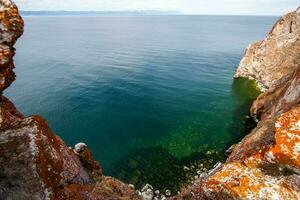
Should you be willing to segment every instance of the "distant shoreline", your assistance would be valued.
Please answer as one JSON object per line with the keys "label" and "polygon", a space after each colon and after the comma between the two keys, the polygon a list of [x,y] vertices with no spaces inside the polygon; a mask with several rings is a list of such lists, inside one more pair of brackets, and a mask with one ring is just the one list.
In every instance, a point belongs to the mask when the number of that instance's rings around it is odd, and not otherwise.
{"label": "distant shoreline", "polygon": [[276,15],[241,15],[219,14],[186,14],[179,11],[156,11],[146,10],[144,11],[20,11],[21,15],[25,17],[46,16],[44,17],[67,16],[86,16],[90,17],[97,16],[146,16],[233,16],[240,17],[238,16],[245,17],[280,17]]}
{"label": "distant shoreline", "polygon": [[152,11],[149,10],[145,11],[21,11],[21,15],[26,16],[133,16],[162,15],[184,15],[184,14],[178,11]]}

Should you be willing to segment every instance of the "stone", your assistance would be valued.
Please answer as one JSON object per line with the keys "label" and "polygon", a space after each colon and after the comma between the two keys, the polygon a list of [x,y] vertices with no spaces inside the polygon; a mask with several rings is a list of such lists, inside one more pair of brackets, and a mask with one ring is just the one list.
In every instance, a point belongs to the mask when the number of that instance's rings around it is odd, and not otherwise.
{"label": "stone", "polygon": [[79,143],[74,146],[74,151],[79,154],[86,150],[87,149],[87,145],[84,143]]}
{"label": "stone", "polygon": [[145,200],[152,200],[154,197],[153,190],[151,189],[147,189],[147,190],[142,192],[142,199]]}
{"label": "stone", "polygon": [[148,189],[153,190],[153,187],[149,184],[145,184],[145,185],[141,190],[141,192],[147,191]]}
{"label": "stone", "polygon": [[171,190],[167,189],[165,190],[165,194],[167,197],[171,196]]}

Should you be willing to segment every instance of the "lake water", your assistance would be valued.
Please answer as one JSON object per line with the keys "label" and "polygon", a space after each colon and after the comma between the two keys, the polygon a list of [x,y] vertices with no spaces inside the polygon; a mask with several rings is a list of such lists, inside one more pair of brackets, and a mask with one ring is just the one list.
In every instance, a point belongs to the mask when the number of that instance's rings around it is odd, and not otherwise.
{"label": "lake water", "polygon": [[17,53],[15,57],[17,80],[5,93],[25,115],[38,114],[44,116],[51,127],[70,147],[79,142],[86,142],[96,158],[100,161],[106,175],[111,175],[138,186],[149,183],[160,189],[170,188],[175,193],[198,169],[209,168],[217,161],[225,158],[224,151],[232,144],[240,140],[251,127],[245,117],[248,113],[250,103],[257,94],[253,84],[244,80],[232,81],[233,74],[248,44],[265,37],[275,21],[277,17],[205,16],[163,16],[85,17],[75,16],[71,17],[25,17],[25,33],[16,45]]}

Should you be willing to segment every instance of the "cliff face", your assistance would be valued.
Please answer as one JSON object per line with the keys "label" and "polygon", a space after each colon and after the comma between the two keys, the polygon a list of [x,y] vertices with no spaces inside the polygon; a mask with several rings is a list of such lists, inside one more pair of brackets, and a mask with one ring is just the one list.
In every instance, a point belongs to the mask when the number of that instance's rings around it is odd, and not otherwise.
{"label": "cliff face", "polygon": [[234,77],[245,77],[256,80],[260,87],[265,90],[273,88],[286,81],[292,74],[296,68],[299,68],[300,64],[300,39],[299,41],[300,33],[300,6],[297,10],[286,15],[279,19],[265,39],[249,46],[246,51],[245,55],[241,61]]}
{"label": "cliff face", "polygon": [[[1,154],[0,159],[0,199],[104,199],[139,199],[132,188],[125,184],[112,178],[103,176],[101,168],[98,162],[94,161],[91,154],[84,144],[78,144],[75,149],[68,148],[61,139],[52,132],[43,118],[39,116],[24,117],[7,98],[2,95],[0,97],[0,150]],[[16,5],[9,0],[0,0],[0,88],[1,94],[15,79],[13,59],[15,51],[13,47],[16,41],[23,33],[23,21],[18,12]]]}
{"label": "cliff face", "polygon": [[[208,173],[204,173],[178,195],[169,199],[295,199],[300,199],[300,65],[299,57],[300,53],[299,39],[300,25],[300,8],[296,11],[288,14],[280,19],[275,25],[265,40],[251,45],[247,50],[235,75],[255,79],[265,91],[257,99],[252,105],[251,114],[259,120],[258,126],[240,142],[232,147],[230,155],[224,164],[219,163]],[[150,186],[145,187],[145,191],[138,196],[130,186],[112,178],[103,176],[99,163],[93,160],[91,152],[87,148],[85,144],[79,143],[74,148],[68,148],[61,139],[52,132],[43,118],[39,116],[24,117],[2,93],[15,79],[13,59],[15,50],[13,46],[23,32],[23,20],[19,15],[17,7],[9,0],[0,0],[0,143],[0,199],[93,199],[97,200],[118,199],[152,199],[153,193]]]}
{"label": "cliff face", "polygon": [[219,164],[207,174],[202,174],[200,178],[196,180],[194,184],[173,199],[249,199],[253,200],[270,199],[300,199],[300,89],[300,9],[299,9],[282,17],[275,25],[265,40],[255,43],[248,48],[236,72],[235,77],[246,77],[256,80],[264,91],[254,102],[251,108],[251,112],[252,116],[259,120],[257,127],[240,142],[232,146],[230,155],[224,164]]}

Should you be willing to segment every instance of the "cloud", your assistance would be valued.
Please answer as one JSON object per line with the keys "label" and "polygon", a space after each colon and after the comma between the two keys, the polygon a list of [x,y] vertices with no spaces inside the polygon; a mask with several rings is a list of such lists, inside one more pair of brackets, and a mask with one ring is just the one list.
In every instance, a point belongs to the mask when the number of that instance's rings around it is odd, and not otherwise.
{"label": "cloud", "polygon": [[239,14],[262,15],[281,15],[294,9],[299,5],[299,0],[62,0],[15,0],[21,10],[101,10],[105,11],[110,10],[176,10],[188,14]]}

